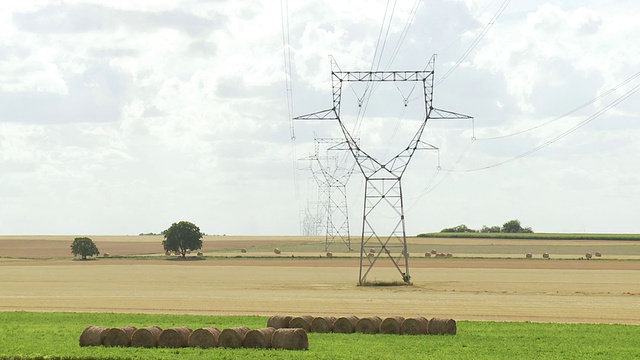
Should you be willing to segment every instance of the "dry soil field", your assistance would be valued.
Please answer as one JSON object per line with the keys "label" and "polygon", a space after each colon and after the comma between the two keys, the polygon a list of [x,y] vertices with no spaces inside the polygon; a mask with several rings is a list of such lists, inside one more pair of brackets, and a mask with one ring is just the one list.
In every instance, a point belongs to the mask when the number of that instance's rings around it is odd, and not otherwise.
{"label": "dry soil field", "polygon": [[[73,236],[47,237],[0,237],[0,311],[57,311],[239,314],[386,315],[423,315],[475,320],[616,323],[640,324],[640,245],[636,242],[555,241],[435,239],[411,239],[411,272],[414,287],[357,287],[358,261],[353,253],[339,251],[341,244],[335,244],[337,258],[324,258],[323,238],[283,237],[208,237],[204,240],[206,260],[167,260],[162,251],[160,236],[92,237],[102,253],[109,252],[113,257],[87,261],[72,260],[69,249]],[[368,280],[399,278],[397,273],[387,260],[376,266]],[[423,258],[424,249],[456,250],[454,258],[443,259]],[[523,253],[553,248],[551,260],[525,259]],[[603,258],[595,260],[577,260],[586,251],[603,251]],[[283,249],[282,256],[273,255],[273,247]]]}

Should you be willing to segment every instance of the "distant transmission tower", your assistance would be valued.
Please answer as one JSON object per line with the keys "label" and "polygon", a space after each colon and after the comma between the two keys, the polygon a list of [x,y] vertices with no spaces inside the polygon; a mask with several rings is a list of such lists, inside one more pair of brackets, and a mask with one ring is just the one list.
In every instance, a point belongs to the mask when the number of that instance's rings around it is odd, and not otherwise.
{"label": "distant transmission tower", "polygon": [[[325,251],[329,251],[334,241],[339,240],[346,245],[348,250],[352,251],[350,235],[347,196],[347,192],[346,187],[355,165],[348,169],[345,168],[341,165],[339,156],[328,154],[332,150],[343,150],[341,146],[345,143],[343,139],[327,138],[319,138],[314,135],[315,149],[315,154],[300,160],[310,160],[310,166],[309,168],[318,187],[318,204],[322,204],[322,210],[318,209],[317,214],[326,214],[325,239]],[[326,151],[326,155],[322,154]]]}
{"label": "distant transmission tower", "polygon": [[[471,119],[471,117],[453,112],[437,109],[432,106],[435,59],[435,54],[424,71],[365,71],[342,72],[331,56],[331,67],[333,107],[330,109],[296,117],[295,120],[337,120],[344,136],[346,145],[353,156],[365,180],[365,188],[363,217],[360,252],[359,285],[365,284],[367,276],[381,257],[389,258],[406,284],[410,284],[409,259],[406,237],[403,197],[401,179],[415,151],[423,149],[435,149],[435,147],[420,140],[429,119]],[[362,149],[345,126],[340,116],[340,109],[344,82],[422,82],[425,116],[419,128],[407,146],[387,162],[382,162],[374,158]],[[389,226],[381,221],[390,217],[394,218]]]}

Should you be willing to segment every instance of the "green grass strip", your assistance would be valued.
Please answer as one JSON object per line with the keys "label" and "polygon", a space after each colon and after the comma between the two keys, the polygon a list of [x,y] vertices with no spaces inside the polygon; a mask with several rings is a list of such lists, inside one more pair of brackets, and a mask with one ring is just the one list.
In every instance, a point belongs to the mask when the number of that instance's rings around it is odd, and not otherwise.
{"label": "green grass strip", "polygon": [[640,359],[640,327],[635,325],[567,324],[510,322],[480,322],[458,321],[458,336],[418,336],[343,334],[309,334],[309,351],[235,349],[202,349],[192,348],[170,349],[155,348],[151,349],[131,348],[79,347],[78,340],[83,329],[90,324],[112,327],[128,325],[141,326],[156,325],[165,328],[175,326],[188,326],[194,329],[206,326],[214,326],[220,329],[237,326],[260,328],[266,325],[267,317],[247,316],[210,316],[137,314],[0,312],[0,359],[263,359],[449,359]]}

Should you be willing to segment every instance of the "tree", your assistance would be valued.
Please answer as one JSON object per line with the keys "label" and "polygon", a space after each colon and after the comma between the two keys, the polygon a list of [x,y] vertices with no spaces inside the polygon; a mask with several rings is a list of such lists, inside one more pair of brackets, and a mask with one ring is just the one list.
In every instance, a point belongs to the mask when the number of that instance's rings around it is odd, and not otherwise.
{"label": "tree", "polygon": [[197,250],[202,248],[202,238],[204,234],[200,231],[199,227],[192,223],[187,221],[181,221],[173,224],[166,230],[165,229],[162,233],[165,239],[162,243],[165,251],[179,251],[183,258],[186,256],[187,250]]}
{"label": "tree", "polygon": [[521,225],[519,220],[515,219],[516,220],[511,220],[505,223],[502,227],[501,232],[506,233],[533,233],[532,227],[528,227],[524,228]]}
{"label": "tree", "polygon": [[501,232],[501,228],[498,226],[493,226],[489,227],[485,225],[483,225],[482,229],[479,231],[482,233],[499,233]]}
{"label": "tree", "polygon": [[100,253],[97,247],[94,242],[90,238],[86,237],[79,237],[74,239],[73,243],[71,245],[71,251],[74,256],[80,255],[82,256],[82,260],[86,260],[87,256],[99,255]]}
{"label": "tree", "polygon": [[477,232],[476,230],[468,228],[466,225],[462,224],[451,228],[446,228],[441,230],[442,233],[452,233],[450,232],[457,233],[472,233]]}

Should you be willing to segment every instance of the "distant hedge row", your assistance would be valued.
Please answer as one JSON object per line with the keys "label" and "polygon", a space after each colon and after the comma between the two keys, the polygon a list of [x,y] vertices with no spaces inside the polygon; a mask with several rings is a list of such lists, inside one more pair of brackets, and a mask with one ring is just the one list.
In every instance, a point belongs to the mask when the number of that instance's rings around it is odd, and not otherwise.
{"label": "distant hedge row", "polygon": [[640,241],[640,234],[598,234],[576,233],[447,233],[440,232],[436,233],[426,233],[418,234],[417,237],[430,238],[476,238],[480,239],[484,238],[495,239],[521,239],[544,240],[612,240],[635,241]]}

